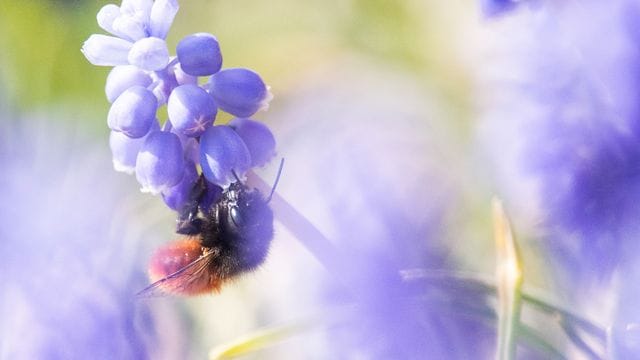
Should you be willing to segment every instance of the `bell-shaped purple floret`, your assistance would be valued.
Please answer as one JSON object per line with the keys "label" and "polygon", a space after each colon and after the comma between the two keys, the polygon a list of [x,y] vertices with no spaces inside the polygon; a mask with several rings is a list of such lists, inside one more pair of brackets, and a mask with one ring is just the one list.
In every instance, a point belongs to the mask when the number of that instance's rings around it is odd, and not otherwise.
{"label": "bell-shaped purple floret", "polygon": [[167,108],[168,115],[172,125],[176,129],[186,136],[193,137],[199,136],[208,128],[213,124],[217,113],[217,108],[213,97],[203,89],[195,85],[187,84],[179,86],[173,90],[169,98]]}
{"label": "bell-shaped purple floret", "polygon": [[[179,138],[183,147],[184,155],[185,160],[198,164],[200,160],[200,156],[199,151],[200,145],[196,138],[189,137],[183,134],[178,130],[171,126],[171,132],[176,134]],[[171,124],[170,120],[168,124]]]}
{"label": "bell-shaped purple floret", "polygon": [[164,69],[169,62],[169,53],[165,41],[162,39],[154,37],[146,37],[135,42],[128,54],[128,59],[129,63],[147,71],[158,71]]}
{"label": "bell-shaped purple floret", "polygon": [[132,43],[122,39],[115,37],[99,34],[93,34],[84,43],[81,51],[90,63],[99,66],[110,66],[125,65],[129,63],[128,59],[128,55],[132,47]]}
{"label": "bell-shaped purple floret", "polygon": [[250,70],[242,68],[224,69],[212,76],[208,85],[210,93],[212,94],[219,108],[226,112],[238,117],[249,117],[256,113],[260,109],[267,107],[270,96],[269,92],[265,84],[258,74]]}
{"label": "bell-shaped purple floret", "polygon": [[185,164],[182,146],[178,137],[174,134],[170,132],[160,131],[154,131],[149,134],[137,156],[136,163],[136,177],[141,186],[141,191],[156,194],[167,190],[176,185],[181,181],[185,171]]}
{"label": "bell-shaped purple floret", "polygon": [[177,0],[156,0],[153,4],[150,15],[150,35],[158,38],[165,39],[172,24],[175,16],[178,11],[179,7]]}
{"label": "bell-shaped purple floret", "polygon": [[106,81],[105,90],[106,96],[109,102],[113,102],[126,90],[134,86],[141,86],[146,88],[148,86],[152,83],[151,77],[144,71],[132,65],[123,65],[114,67],[109,74]]}
{"label": "bell-shaped purple floret", "polygon": [[162,192],[162,196],[165,203],[168,206],[172,209],[177,211],[181,210],[184,205],[189,199],[190,194],[193,187],[198,178],[196,167],[194,163],[186,160],[184,174],[182,180],[176,185],[167,190]]}
{"label": "bell-shaped purple floret", "polygon": [[249,151],[252,160],[251,167],[257,167],[265,165],[275,154],[275,148],[276,144],[274,136],[266,125],[260,122],[249,119],[241,118],[234,118],[229,124],[243,140]]}
{"label": "bell-shaped purple floret", "polygon": [[241,138],[233,129],[228,126],[213,126],[206,130],[202,135],[200,139],[200,162],[203,173],[207,180],[222,187],[226,187],[231,183],[236,181],[233,171],[239,176],[243,176],[246,171],[250,168],[251,163],[251,159],[249,151]]}
{"label": "bell-shaped purple floret", "polygon": [[[112,158],[114,169],[119,172],[123,172],[129,174],[133,174],[135,171],[135,166],[138,153],[142,147],[146,138],[146,136],[139,138],[131,138],[121,132],[112,131],[110,135],[109,142],[112,154]],[[155,119],[152,125],[152,130],[159,130],[159,124]]]}
{"label": "bell-shaped purple floret", "polygon": [[149,90],[141,86],[134,86],[123,92],[113,103],[108,114],[108,124],[111,130],[122,132],[132,138],[138,138],[147,134],[151,128],[155,118],[157,107],[157,100],[154,94]]}
{"label": "bell-shaped purple floret", "polygon": [[215,36],[207,33],[196,33],[185,37],[178,43],[176,52],[183,71],[188,74],[195,76],[206,76],[211,75],[219,71],[222,65],[222,57],[219,45]]}

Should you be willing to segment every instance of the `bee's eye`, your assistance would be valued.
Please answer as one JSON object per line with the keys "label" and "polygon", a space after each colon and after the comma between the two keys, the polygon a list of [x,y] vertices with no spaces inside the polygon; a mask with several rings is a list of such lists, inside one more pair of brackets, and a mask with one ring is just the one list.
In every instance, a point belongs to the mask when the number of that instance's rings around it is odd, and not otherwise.
{"label": "bee's eye", "polygon": [[243,217],[239,207],[238,206],[235,206],[231,207],[230,212],[231,219],[236,226],[238,227],[242,227],[245,225],[245,221]]}

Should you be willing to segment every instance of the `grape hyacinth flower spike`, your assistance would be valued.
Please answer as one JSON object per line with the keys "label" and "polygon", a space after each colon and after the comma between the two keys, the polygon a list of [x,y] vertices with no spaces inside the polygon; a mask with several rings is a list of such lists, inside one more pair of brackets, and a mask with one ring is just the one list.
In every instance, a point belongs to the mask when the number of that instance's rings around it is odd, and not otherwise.
{"label": "grape hyacinth flower spike", "polygon": [[[107,121],[111,133],[109,142],[113,157],[113,165],[116,171],[135,174],[143,192],[161,194],[166,206],[180,213],[196,184],[204,182],[206,189],[198,207],[205,211],[217,195],[253,167],[265,165],[275,154],[275,139],[267,125],[247,118],[268,107],[271,95],[261,77],[253,70],[238,68],[222,69],[222,55],[219,42],[213,34],[197,33],[186,36],[178,42],[175,56],[171,56],[165,40],[179,7],[176,0],[123,0],[120,6],[109,4],[103,7],[97,15],[98,25],[112,35],[91,35],[82,48],[82,52],[93,65],[114,66],[108,76],[105,87],[105,95],[111,105]],[[219,109],[238,117],[226,125],[214,125]],[[158,108],[166,103],[168,119],[159,119]],[[198,77],[208,77],[203,86],[199,85]]]}
{"label": "grape hyacinth flower spike", "polygon": [[107,4],[97,13],[97,20],[100,27],[115,36],[94,34],[83,44],[82,51],[92,64],[101,66],[134,65],[142,69],[150,71],[162,70],[169,63],[169,54],[165,40],[168,31],[178,10],[177,0],[159,0],[155,1],[133,0],[124,0],[119,8],[116,4]]}

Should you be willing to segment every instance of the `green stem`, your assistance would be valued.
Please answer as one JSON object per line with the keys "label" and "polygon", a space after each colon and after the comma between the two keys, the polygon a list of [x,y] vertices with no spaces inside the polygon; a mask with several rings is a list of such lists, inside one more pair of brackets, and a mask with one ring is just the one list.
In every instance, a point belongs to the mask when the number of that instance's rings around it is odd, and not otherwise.
{"label": "green stem", "polygon": [[[559,324],[567,334],[572,342],[584,351],[584,347],[580,344],[586,343],[579,336],[575,329],[581,329],[594,337],[604,347],[606,343],[607,334],[603,327],[586,318],[574,313],[571,311],[538,294],[535,295],[525,289],[521,291],[521,298],[524,304],[535,307],[559,322]],[[402,278],[406,281],[424,280],[435,286],[442,287],[446,287],[459,286],[454,284],[458,283],[461,288],[473,288],[491,296],[496,296],[497,289],[495,285],[488,277],[473,273],[458,271],[417,269],[405,270],[401,272]]]}

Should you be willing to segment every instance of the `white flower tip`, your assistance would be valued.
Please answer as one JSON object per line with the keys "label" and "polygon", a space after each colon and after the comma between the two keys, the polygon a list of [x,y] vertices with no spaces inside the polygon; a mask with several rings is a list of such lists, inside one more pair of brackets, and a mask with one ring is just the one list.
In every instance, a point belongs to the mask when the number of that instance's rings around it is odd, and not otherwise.
{"label": "white flower tip", "polygon": [[100,27],[106,31],[111,33],[115,35],[113,28],[113,23],[120,15],[120,9],[117,5],[113,4],[107,4],[100,9],[96,16],[97,22]]}
{"label": "white flower tip", "polygon": [[162,189],[153,188],[145,186],[144,186],[140,188],[140,191],[143,193],[148,193],[155,196],[155,195],[159,195],[162,191]]}
{"label": "white flower tip", "polygon": [[135,172],[135,166],[129,166],[125,165],[118,161],[114,159],[112,162],[113,162],[113,166],[115,171],[124,173],[129,175],[133,175]]}
{"label": "white flower tip", "polygon": [[149,71],[156,71],[164,69],[169,64],[169,53],[165,40],[155,37],[147,37],[139,40],[132,46],[128,54],[128,61],[132,64],[142,69]]}
{"label": "white flower tip", "polygon": [[271,91],[271,87],[267,85],[266,90],[267,90],[264,98],[261,102],[258,111],[267,111],[269,108],[270,102],[273,100],[274,96],[272,92]]}
{"label": "white flower tip", "polygon": [[84,43],[81,49],[81,51],[90,63],[99,66],[114,66],[127,64],[127,56],[132,44],[128,41],[110,36],[99,34],[92,34]]}

